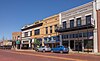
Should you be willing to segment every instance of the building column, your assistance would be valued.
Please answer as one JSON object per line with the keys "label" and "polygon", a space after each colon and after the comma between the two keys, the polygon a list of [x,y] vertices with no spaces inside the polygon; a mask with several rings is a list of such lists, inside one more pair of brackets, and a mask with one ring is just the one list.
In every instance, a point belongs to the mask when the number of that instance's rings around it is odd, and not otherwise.
{"label": "building column", "polygon": [[97,8],[97,5],[95,1],[93,3],[93,19],[95,20],[94,23],[95,28],[94,26],[94,32],[93,30],[94,34],[93,44],[94,48],[94,53],[98,53],[98,35],[97,37],[98,31],[97,33],[98,28],[97,25],[98,25],[97,21],[98,23],[97,18],[97,10],[96,12]]}
{"label": "building column", "polygon": [[42,38],[42,46],[44,46],[44,38]]}
{"label": "building column", "polygon": [[29,39],[29,49],[31,46],[30,40]]}
{"label": "building column", "polygon": [[60,47],[62,44],[62,35],[60,35]]}
{"label": "building column", "polygon": [[84,52],[84,40],[82,38],[82,52]]}
{"label": "building column", "polygon": [[70,39],[69,41],[69,45],[68,49],[69,47],[69,52],[73,52],[72,51],[70,47]]}
{"label": "building column", "polygon": [[76,43],[75,45],[76,40],[74,40],[74,51],[76,48]]}
{"label": "building column", "polygon": [[94,50],[94,53],[98,53],[98,47],[97,36],[97,30],[94,30],[94,35],[93,44],[94,48],[93,46]]}

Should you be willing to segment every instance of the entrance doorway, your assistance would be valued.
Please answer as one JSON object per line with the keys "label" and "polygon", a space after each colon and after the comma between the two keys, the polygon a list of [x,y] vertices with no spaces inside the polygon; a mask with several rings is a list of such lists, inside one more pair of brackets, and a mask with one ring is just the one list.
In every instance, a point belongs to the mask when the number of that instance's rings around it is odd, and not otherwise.
{"label": "entrance doorway", "polygon": [[62,45],[66,47],[69,47],[69,41],[67,40],[63,40]]}
{"label": "entrance doorway", "polygon": [[75,41],[75,51],[82,51],[82,41],[80,39],[79,41]]}
{"label": "entrance doorway", "polygon": [[75,46],[74,41],[75,40],[70,40],[70,49],[73,50],[74,50],[74,44]]}

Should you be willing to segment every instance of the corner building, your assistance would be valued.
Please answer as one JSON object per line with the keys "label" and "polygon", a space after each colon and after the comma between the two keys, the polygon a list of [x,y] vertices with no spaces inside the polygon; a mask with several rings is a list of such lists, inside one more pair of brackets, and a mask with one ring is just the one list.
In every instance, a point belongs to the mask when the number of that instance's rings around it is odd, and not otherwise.
{"label": "corner building", "polygon": [[89,52],[93,52],[95,53],[100,52],[100,39],[99,41],[100,35],[99,37],[100,33],[99,31],[100,27],[99,24],[100,20],[99,22],[100,18],[100,1],[98,0],[97,1],[93,1],[83,5],[76,7],[66,11],[60,13],[59,15],[60,19],[59,22],[60,20],[60,25],[59,25],[57,30],[56,31],[60,33],[60,36],[61,40],[60,40],[64,46],[69,47],[70,51],[74,51]]}

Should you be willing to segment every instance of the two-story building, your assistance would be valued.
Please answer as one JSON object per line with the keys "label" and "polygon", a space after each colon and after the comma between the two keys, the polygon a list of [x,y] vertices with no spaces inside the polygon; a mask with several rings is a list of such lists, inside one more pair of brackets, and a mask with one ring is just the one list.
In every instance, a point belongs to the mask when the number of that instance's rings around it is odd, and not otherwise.
{"label": "two-story building", "polygon": [[55,47],[58,43],[59,45],[60,40],[59,39],[58,33],[56,32],[55,31],[57,27],[57,26],[59,23],[59,15],[57,14],[58,15],[54,15],[44,19],[41,21],[35,22],[36,26],[37,24],[41,24],[43,25],[39,26],[33,28],[33,32],[32,39],[36,39],[41,41],[41,46],[48,45],[46,46]]}
{"label": "two-story building", "polygon": [[44,19],[43,20],[43,28],[44,32],[43,36],[44,38],[44,44],[49,46],[52,47],[50,48],[55,47],[60,44],[60,41],[58,32],[54,31],[56,30],[59,23],[59,15],[57,14],[52,16],[51,16]]}
{"label": "two-story building", "polygon": [[99,24],[100,20],[99,22],[100,18],[99,20],[100,16],[100,0],[96,0],[98,1],[93,1],[83,5],[76,7],[66,11],[60,13],[59,15],[60,19],[60,23],[59,27],[56,31],[60,33],[60,38],[61,38],[60,42],[61,40],[61,45],[63,45],[69,47],[70,51],[78,51],[85,52],[85,51],[92,52],[96,52],[94,53],[100,52],[100,42],[99,38],[100,38],[99,36],[100,34],[99,30],[100,26],[99,27],[100,22]]}
{"label": "two-story building", "polygon": [[33,24],[29,24],[31,25],[26,25],[21,28],[22,34],[22,35],[21,48],[24,49],[32,48],[32,40],[31,35],[32,37],[32,32]]}
{"label": "two-story building", "polygon": [[[21,44],[21,36],[22,36],[22,33],[21,32],[14,32],[12,33],[12,48],[15,49],[17,47],[17,48],[20,48],[20,44]],[[19,42],[19,43],[18,42]],[[18,43],[18,44],[17,43]]]}

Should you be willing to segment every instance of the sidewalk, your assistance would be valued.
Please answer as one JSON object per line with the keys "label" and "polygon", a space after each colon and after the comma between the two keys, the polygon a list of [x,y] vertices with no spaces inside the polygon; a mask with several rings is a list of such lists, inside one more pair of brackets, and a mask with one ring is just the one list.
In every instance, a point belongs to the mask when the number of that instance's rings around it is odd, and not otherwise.
{"label": "sidewalk", "polygon": [[20,51],[31,52],[35,52],[35,50],[29,49],[16,49],[13,51]]}
{"label": "sidewalk", "polygon": [[[94,53],[88,52],[90,53],[86,52],[79,52],[73,51],[75,52],[69,52],[69,54],[86,54],[93,55],[100,56],[100,53]],[[35,50],[29,49],[16,49],[13,51],[25,52],[37,52]]]}
{"label": "sidewalk", "polygon": [[90,54],[98,56],[100,56],[100,53],[95,53],[91,52],[87,53],[89,52],[79,52],[73,51],[75,52],[69,52],[72,54],[76,54],[74,53],[79,54]]}

